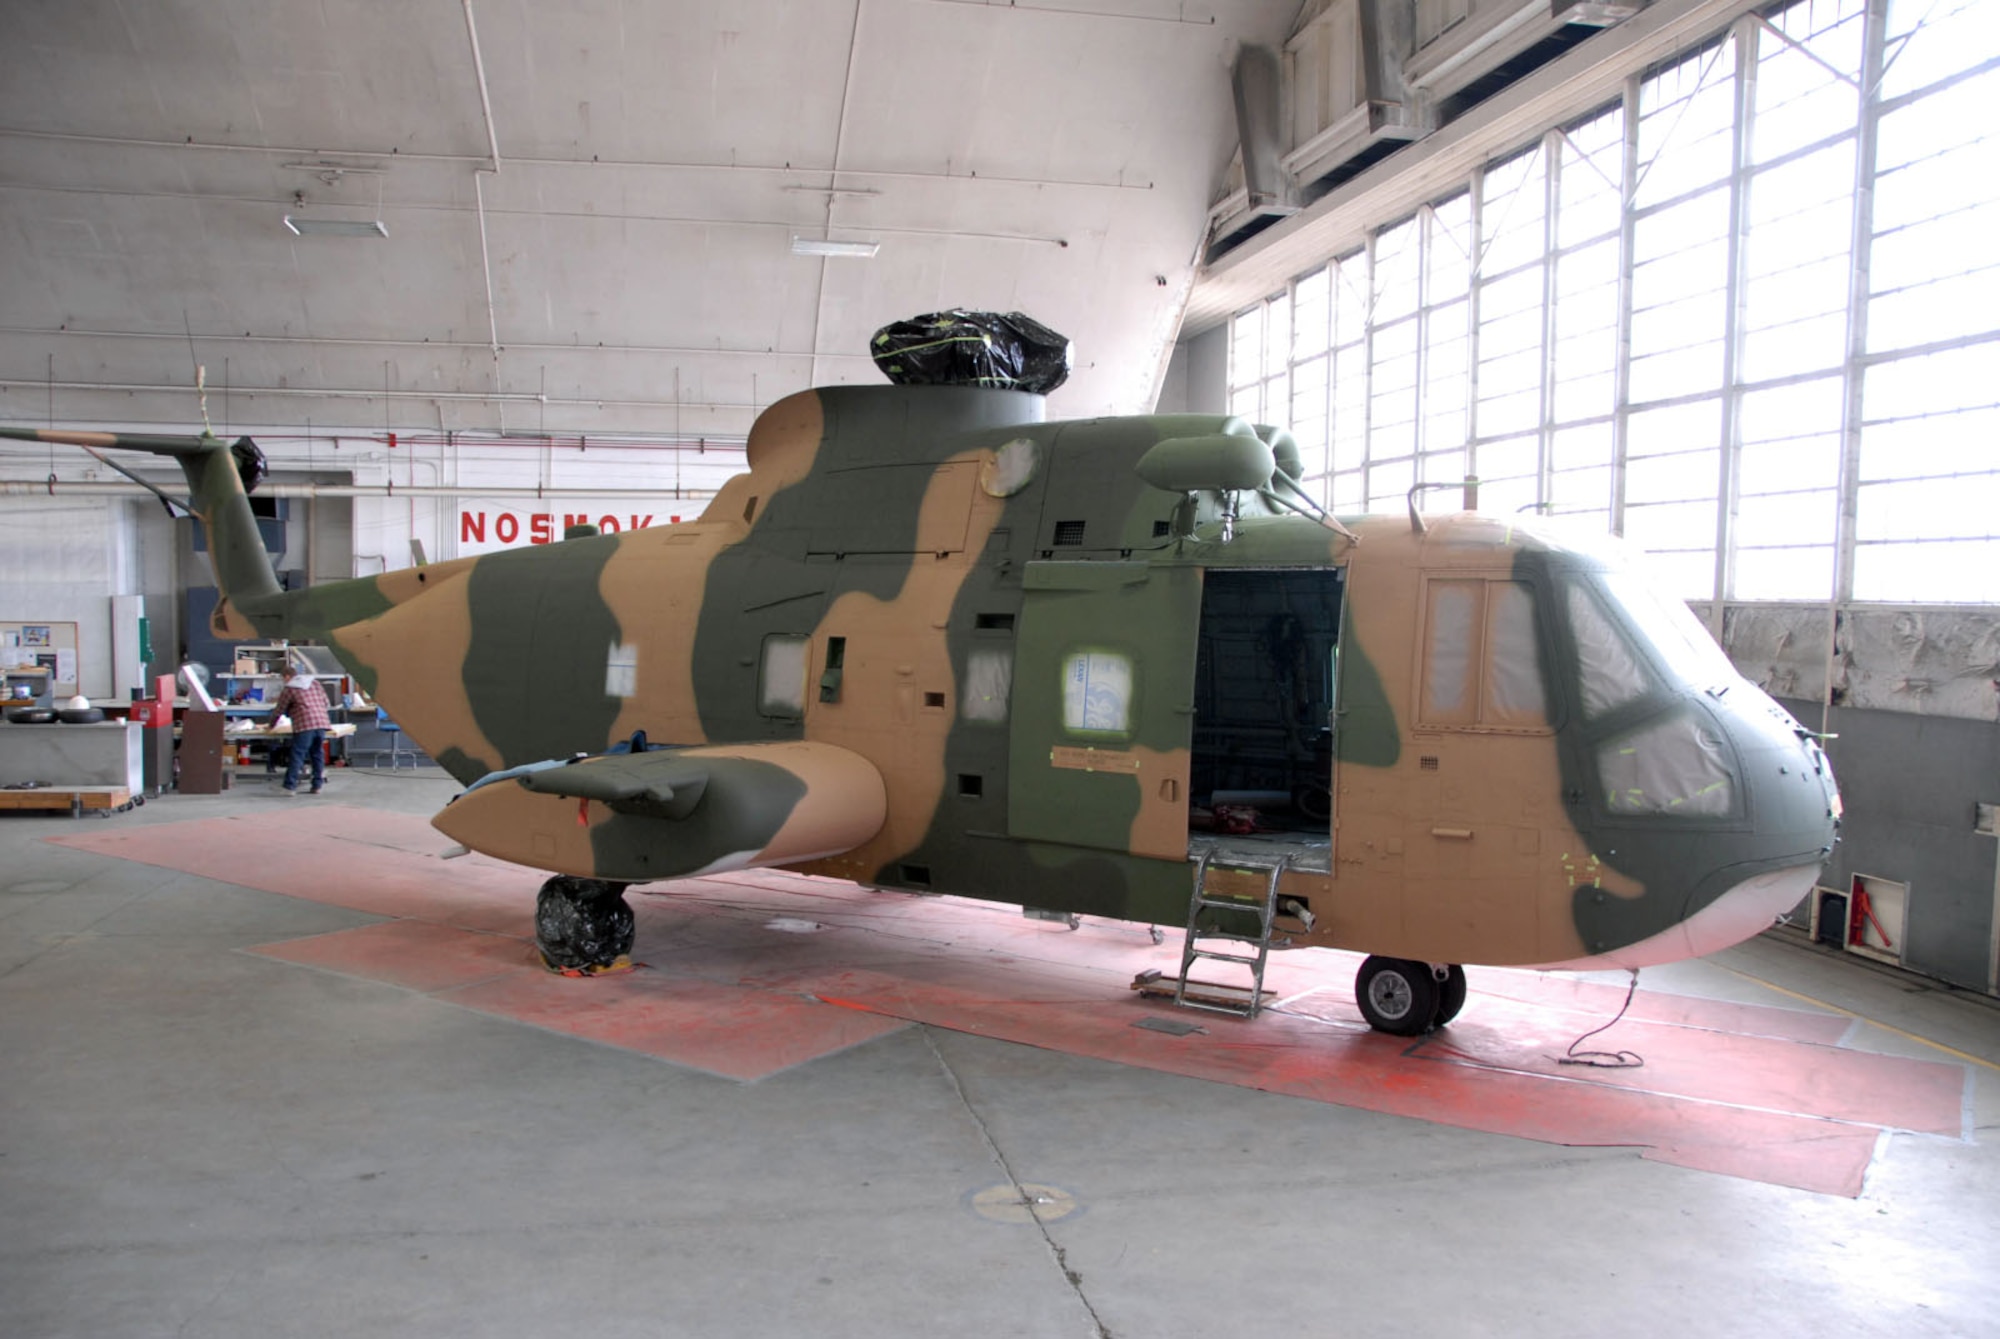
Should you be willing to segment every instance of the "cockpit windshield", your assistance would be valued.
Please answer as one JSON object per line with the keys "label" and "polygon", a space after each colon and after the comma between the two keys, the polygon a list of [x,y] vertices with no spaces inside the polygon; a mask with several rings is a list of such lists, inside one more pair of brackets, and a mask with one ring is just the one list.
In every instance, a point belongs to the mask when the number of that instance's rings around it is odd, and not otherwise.
{"label": "cockpit windshield", "polygon": [[1631,572],[1613,570],[1598,575],[1603,587],[1634,626],[1635,630],[1651,644],[1676,677],[1703,689],[1738,678],[1731,661],[1683,603],[1663,597],[1641,578]]}
{"label": "cockpit windshield", "polygon": [[1569,627],[1578,658],[1578,677],[1584,717],[1593,721],[1660,691],[1658,672],[1664,670],[1672,684],[1708,689],[1737,678],[1733,665],[1685,606],[1658,593],[1638,574],[1616,568],[1596,571],[1572,571],[1565,583]]}
{"label": "cockpit windshield", "polygon": [[1579,662],[1579,681],[1585,718],[1595,720],[1649,693],[1654,681],[1628,643],[1628,634],[1601,608],[1602,593],[1594,591],[1591,583],[1579,574],[1568,581],[1567,602],[1570,627]]}
{"label": "cockpit windshield", "polygon": [[1737,777],[1726,742],[1701,709],[1688,703],[1661,713],[1662,691],[1675,696],[1684,685],[1705,689],[1735,678],[1734,668],[1685,607],[1655,593],[1643,579],[1627,571],[1571,572],[1566,603],[1586,726],[1615,717],[1622,723],[1597,741],[1594,751],[1602,806],[1608,817],[1626,819],[1726,820],[1739,812]]}

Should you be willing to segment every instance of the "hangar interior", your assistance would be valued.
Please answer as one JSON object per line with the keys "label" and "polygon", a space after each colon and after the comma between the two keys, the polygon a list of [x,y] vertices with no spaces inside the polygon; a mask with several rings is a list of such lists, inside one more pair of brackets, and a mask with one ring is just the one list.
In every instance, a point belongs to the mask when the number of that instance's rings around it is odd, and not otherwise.
{"label": "hangar interior", "polygon": [[[1823,740],[1846,801],[1839,846],[1788,923],[1711,958],[1646,969],[1641,1000],[1684,1000],[1695,1029],[1837,1023],[1826,1045],[1960,1074],[1953,1119],[1796,1109],[1867,1146],[1850,1183],[1821,1165],[1738,1175],[1636,1151],[1662,1141],[1498,1121],[1494,1091],[1442,1096],[1427,1115],[1216,1056],[1149,1060],[931,998],[949,949],[894,1003],[780,1016],[735,958],[826,930],[978,945],[966,975],[1034,963],[1040,1003],[1071,1000],[1088,964],[1149,951],[1143,926],[970,919],[900,893],[883,913],[786,883],[701,883],[667,939],[668,897],[643,904],[641,952],[731,996],[689,996],[688,1051],[588,1031],[533,993],[468,1004],[478,957],[419,973],[339,936],[424,921],[400,904],[320,896],[297,856],[416,827],[460,787],[366,723],[325,818],[282,814],[254,764],[222,795],[165,794],[102,821],[0,813],[0,1025],[19,1068],[0,1099],[1,1274],[20,1334],[526,1332],[586,1318],[607,1333],[1070,1333],[1319,1332],[1388,1321],[1416,1329],[1636,1333],[1725,1323],[1852,1333],[1978,1334],[2000,1305],[1985,1247],[2000,1168],[1990,1149],[2000,1049],[2000,270],[1990,241],[2000,223],[2000,14],[1976,0],[906,0],[269,6],[27,2],[0,55],[0,427],[254,437],[269,467],[254,500],[266,549],[287,589],[696,518],[745,461],[756,416],[807,387],[879,384],[869,341],[888,322],[950,308],[1025,312],[1071,337],[1076,362],[1048,418],[1222,413],[1289,431],[1313,502],[1340,517],[1477,506],[1624,536],[1753,682]],[[218,597],[206,539],[160,462],[64,445],[0,441],[0,668],[46,703],[74,694],[117,709],[190,660],[227,684],[245,649],[208,627]],[[1197,766],[1213,789],[1310,791],[1344,595],[1315,590],[1278,721],[1233,688],[1298,576],[1211,586],[1197,684]],[[1585,974],[1586,1011],[1530,1016],[1521,1035],[1583,1031],[1618,1011],[1624,974]],[[425,931],[394,951],[444,964],[447,933],[515,934],[503,908]],[[1554,986],[1474,973],[1472,990],[1550,1008]],[[1692,1084],[1687,1110],[1763,1111],[1762,1096]],[[1200,1022],[1249,1052],[1285,1018]],[[441,871],[434,850],[402,834],[384,844]],[[1651,1073],[1699,1070],[1658,1039]]]}

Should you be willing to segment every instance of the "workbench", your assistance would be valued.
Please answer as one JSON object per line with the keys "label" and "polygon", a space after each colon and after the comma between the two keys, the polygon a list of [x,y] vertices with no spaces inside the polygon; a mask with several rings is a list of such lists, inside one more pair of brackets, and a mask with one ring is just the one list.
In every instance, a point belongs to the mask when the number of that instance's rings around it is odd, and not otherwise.
{"label": "workbench", "polygon": [[[231,754],[232,746],[255,744],[267,746],[267,753],[263,761],[267,772],[275,768],[270,755],[276,751],[269,746],[288,743],[295,731],[288,725],[281,729],[268,726],[257,726],[226,728],[223,733],[223,743],[226,757],[233,757],[237,765],[248,765],[258,760],[244,756],[240,749]],[[326,751],[325,760],[329,766],[335,758],[333,742],[351,737],[357,732],[357,726],[350,722],[339,722],[326,728],[323,747]]]}
{"label": "workbench", "polygon": [[86,811],[127,808],[134,795],[143,794],[141,728],[120,720],[94,723],[0,724],[0,810],[19,809]]}

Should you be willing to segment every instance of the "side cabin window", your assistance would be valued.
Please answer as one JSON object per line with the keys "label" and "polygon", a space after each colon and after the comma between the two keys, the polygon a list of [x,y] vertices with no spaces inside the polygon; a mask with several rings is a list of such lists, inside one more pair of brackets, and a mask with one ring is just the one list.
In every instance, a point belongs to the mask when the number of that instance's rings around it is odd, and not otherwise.
{"label": "side cabin window", "polygon": [[1524,582],[1468,577],[1439,577],[1427,581],[1418,727],[1503,732],[1546,732],[1549,728],[1542,649],[1534,587]]}
{"label": "side cabin window", "polygon": [[1132,658],[1112,650],[1081,649],[1068,653],[1063,660],[1062,716],[1064,729],[1071,734],[1121,741],[1132,734],[1134,671]]}
{"label": "side cabin window", "polygon": [[968,721],[993,724],[1007,721],[1013,671],[1013,654],[1011,648],[976,647],[968,653],[964,683],[960,696],[961,717]]}
{"label": "side cabin window", "polygon": [[810,638],[802,635],[774,634],[764,638],[759,672],[759,710],[765,716],[796,720],[805,713]]}

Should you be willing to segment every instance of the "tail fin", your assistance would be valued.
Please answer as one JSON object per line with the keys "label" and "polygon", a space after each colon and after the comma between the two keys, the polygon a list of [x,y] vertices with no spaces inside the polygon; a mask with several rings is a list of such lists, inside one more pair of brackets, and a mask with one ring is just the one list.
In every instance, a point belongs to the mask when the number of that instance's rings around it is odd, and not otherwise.
{"label": "tail fin", "polygon": [[263,456],[248,436],[231,445],[208,433],[188,436],[0,428],[0,437],[80,446],[94,451],[100,449],[132,450],[175,458],[191,488],[190,508],[203,523],[217,580],[225,604],[254,621],[258,613],[275,613],[284,596],[265,550],[249,501],[245,478],[252,487],[263,473]]}

